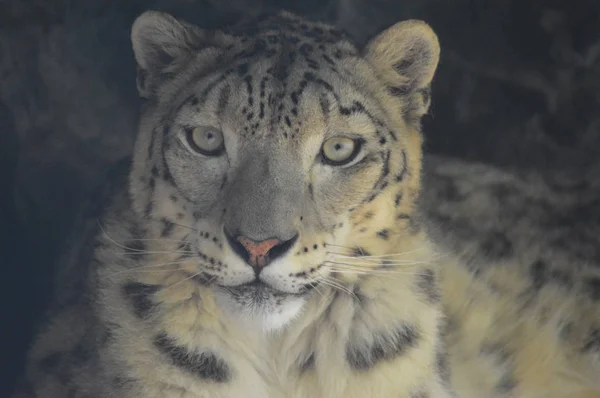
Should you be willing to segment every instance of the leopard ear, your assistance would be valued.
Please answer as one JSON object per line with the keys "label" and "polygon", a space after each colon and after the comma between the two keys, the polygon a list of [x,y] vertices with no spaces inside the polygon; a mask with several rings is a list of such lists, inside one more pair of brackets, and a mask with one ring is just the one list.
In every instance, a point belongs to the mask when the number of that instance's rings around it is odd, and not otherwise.
{"label": "leopard ear", "polygon": [[406,99],[405,113],[412,119],[419,118],[428,111],[430,100],[430,85],[438,65],[440,53],[440,47],[437,36],[431,28],[424,22],[416,20],[409,20],[395,24],[378,35],[368,43],[365,49],[365,57],[375,69],[380,78],[388,87],[391,94]]}
{"label": "leopard ear", "polygon": [[160,80],[161,76],[173,71],[195,51],[207,45],[207,35],[202,29],[178,20],[169,14],[153,11],[146,11],[135,19],[131,31],[131,40],[134,54],[138,67],[138,91],[142,97],[149,97],[156,83]]}

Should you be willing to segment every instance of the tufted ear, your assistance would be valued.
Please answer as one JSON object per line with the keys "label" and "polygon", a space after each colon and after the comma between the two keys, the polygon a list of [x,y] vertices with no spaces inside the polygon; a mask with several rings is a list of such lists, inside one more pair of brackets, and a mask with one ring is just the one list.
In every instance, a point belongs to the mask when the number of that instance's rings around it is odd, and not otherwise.
{"label": "tufted ear", "polygon": [[436,34],[425,22],[414,20],[409,20],[395,24],[381,33],[369,42],[365,49],[365,57],[376,70],[380,77],[389,88],[391,94],[400,97],[407,102],[404,109],[407,117],[412,120],[419,118],[427,112],[430,102],[430,85],[438,64],[440,53],[440,47]]}
{"label": "tufted ear", "polygon": [[175,69],[196,50],[200,48],[205,44],[206,35],[204,31],[199,28],[178,20],[169,14],[153,11],[146,11],[134,21],[131,31],[131,38],[134,54],[138,67],[137,83],[139,92],[142,97],[148,97],[161,76]]}

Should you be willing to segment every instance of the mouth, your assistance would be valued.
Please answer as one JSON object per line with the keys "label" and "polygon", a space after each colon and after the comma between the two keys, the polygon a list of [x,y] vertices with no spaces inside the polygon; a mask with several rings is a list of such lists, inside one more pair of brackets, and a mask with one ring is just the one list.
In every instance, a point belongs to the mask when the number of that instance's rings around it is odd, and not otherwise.
{"label": "mouth", "polygon": [[219,285],[219,288],[227,292],[235,297],[243,297],[251,300],[257,303],[259,303],[272,298],[281,298],[294,296],[298,297],[303,296],[314,289],[316,283],[304,285],[299,291],[293,292],[288,292],[278,289],[259,279],[252,280],[253,281],[234,286],[227,286]]}
{"label": "mouth", "polygon": [[258,279],[251,282],[231,287],[221,287],[235,296],[249,298],[256,302],[261,302],[273,297],[278,297],[287,296],[288,294],[270,286]]}
{"label": "mouth", "polygon": [[256,326],[266,331],[278,330],[287,324],[300,313],[306,301],[305,292],[299,293],[291,293],[282,291],[258,279],[253,281],[235,286],[220,286],[216,294],[217,304],[227,313],[232,315],[234,319],[243,323],[244,327],[251,326]]}

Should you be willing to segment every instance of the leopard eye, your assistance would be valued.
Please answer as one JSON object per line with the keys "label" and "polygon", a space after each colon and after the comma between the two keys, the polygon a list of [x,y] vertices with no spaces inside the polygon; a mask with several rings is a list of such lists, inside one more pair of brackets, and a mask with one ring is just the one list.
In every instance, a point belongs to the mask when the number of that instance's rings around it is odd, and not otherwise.
{"label": "leopard eye", "polygon": [[325,141],[322,147],[321,153],[325,163],[332,165],[343,165],[352,161],[360,151],[361,144],[360,141],[354,140],[350,138],[340,136],[331,138]]}
{"label": "leopard eye", "polygon": [[186,136],[188,143],[192,149],[201,154],[208,156],[217,156],[223,153],[224,149],[224,138],[222,132],[210,127],[196,127],[191,129],[186,129]]}

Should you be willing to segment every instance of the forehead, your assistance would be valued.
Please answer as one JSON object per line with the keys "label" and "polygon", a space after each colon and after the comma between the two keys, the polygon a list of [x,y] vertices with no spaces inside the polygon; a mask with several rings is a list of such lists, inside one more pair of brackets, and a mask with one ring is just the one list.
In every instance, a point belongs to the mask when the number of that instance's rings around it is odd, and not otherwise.
{"label": "forehead", "polygon": [[266,138],[280,142],[302,142],[306,148],[320,145],[323,139],[340,134],[368,136],[382,134],[388,129],[385,125],[386,114],[377,101],[368,94],[371,89],[356,72],[357,65],[364,64],[355,46],[341,33],[327,25],[310,22],[280,14],[256,23],[223,31],[229,43],[222,54],[222,61],[211,73],[199,75],[196,81],[189,81],[179,101],[185,101],[174,117],[182,124],[195,125],[200,123],[220,128],[250,139]]}
{"label": "forehead", "polygon": [[[336,122],[342,114],[345,123],[372,124],[369,115],[377,112],[366,112],[365,107],[369,107],[369,100],[345,63],[351,58],[358,62],[358,50],[342,33],[327,25],[305,21],[285,14],[267,17],[259,22],[224,30],[226,36],[235,38],[226,49],[225,62],[218,71],[201,79],[194,86],[196,108],[208,117],[219,118],[235,115],[244,123],[244,132],[254,135],[259,131],[282,129],[282,134],[293,136],[308,129],[307,123],[314,123],[319,119],[323,124]],[[311,113],[311,120],[301,119],[307,111]]]}
{"label": "forehead", "polygon": [[292,80],[299,80],[303,90],[308,83],[323,82],[322,78],[339,72],[340,61],[345,57],[357,55],[356,49],[345,37],[342,33],[327,25],[302,20],[284,13],[267,17],[254,24],[244,25],[236,27],[226,33],[239,40],[239,45],[229,45],[231,59],[238,67],[238,72],[245,74],[250,72],[255,76],[263,75],[271,84],[283,87]]}

